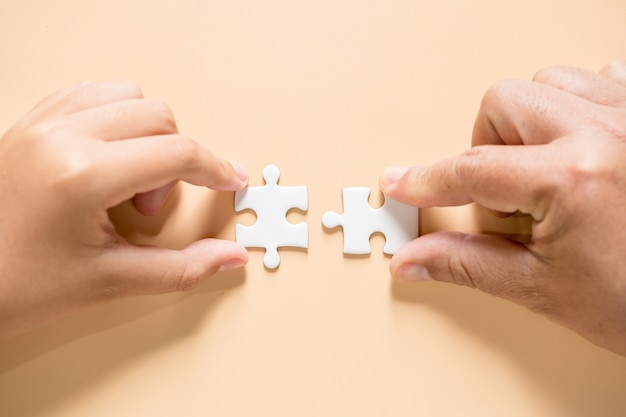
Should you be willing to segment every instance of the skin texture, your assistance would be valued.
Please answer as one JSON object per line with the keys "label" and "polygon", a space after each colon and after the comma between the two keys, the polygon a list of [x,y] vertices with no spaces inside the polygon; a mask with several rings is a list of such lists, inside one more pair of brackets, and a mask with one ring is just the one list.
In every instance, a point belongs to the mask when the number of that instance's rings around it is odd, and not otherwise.
{"label": "skin texture", "polygon": [[223,191],[238,191],[248,183],[244,168],[218,158],[189,138],[179,133],[172,113],[166,105],[158,100],[146,99],[136,85],[126,80],[100,83],[83,83],[57,92],[45,99],[0,138],[0,271],[0,337],[17,334],[56,317],[95,303],[123,296],[162,293],[190,289],[217,271],[243,266],[248,260],[247,250],[233,242],[211,239],[201,240],[180,251],[161,248],[133,246],[118,235],[107,214],[108,209],[131,198],[141,214],[157,214],[178,180]]}
{"label": "skin texture", "polygon": [[390,197],[419,207],[454,206],[473,202],[499,213],[520,214],[532,217],[532,235],[530,241],[524,243],[497,236],[441,232],[423,236],[408,244],[393,256],[390,267],[392,276],[401,281],[434,280],[468,286],[522,305],[572,329],[593,343],[626,356],[626,62],[613,62],[597,73],[570,68],[555,67],[540,70],[531,81],[506,80],[496,83],[485,94],[474,127],[471,150],[441,161],[430,167],[390,168],[381,175],[381,188]]}

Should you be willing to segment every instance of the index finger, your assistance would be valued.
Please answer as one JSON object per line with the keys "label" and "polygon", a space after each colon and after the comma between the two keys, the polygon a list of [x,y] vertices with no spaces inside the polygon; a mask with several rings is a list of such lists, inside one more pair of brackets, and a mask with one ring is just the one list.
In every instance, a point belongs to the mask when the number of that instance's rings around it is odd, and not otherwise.
{"label": "index finger", "polygon": [[544,145],[518,146],[483,145],[475,147],[456,156],[443,160],[428,168],[415,167],[403,170],[393,169],[385,171],[381,179],[381,187],[384,194],[395,200],[418,207],[455,206],[475,202],[491,210],[509,213],[519,211],[531,215],[536,221],[544,218],[548,199],[556,187],[554,163],[546,158],[556,158],[558,153],[545,151]]}
{"label": "index finger", "polygon": [[105,150],[100,157],[100,166],[106,166],[108,170],[106,174],[98,177],[98,181],[102,181],[99,189],[107,190],[108,198],[112,199],[107,205],[114,205],[131,198],[137,194],[151,191],[177,180],[222,191],[235,191],[246,187],[248,177],[244,168],[220,158],[190,138],[179,134],[173,134],[111,142],[100,142]]}

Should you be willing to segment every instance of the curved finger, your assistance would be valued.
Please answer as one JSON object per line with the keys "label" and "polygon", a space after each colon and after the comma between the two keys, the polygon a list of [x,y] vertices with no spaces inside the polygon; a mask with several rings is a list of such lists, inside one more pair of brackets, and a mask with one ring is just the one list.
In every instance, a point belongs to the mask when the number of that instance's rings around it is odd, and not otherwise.
{"label": "curved finger", "polygon": [[616,60],[606,65],[599,73],[611,79],[622,86],[626,87],[626,62]]}
{"label": "curved finger", "polygon": [[457,156],[443,160],[430,167],[396,168],[384,172],[381,178],[381,188],[384,194],[395,200],[418,207],[453,206],[475,202],[491,210],[507,213],[521,212],[531,215],[536,220],[543,219],[548,199],[555,187],[553,159],[559,157],[558,152],[545,152],[542,145],[530,146],[517,146],[483,145],[471,149]]}
{"label": "curved finger", "polygon": [[100,188],[107,190],[107,195],[111,200],[106,204],[113,206],[131,198],[136,194],[152,191],[176,180],[181,180],[195,185],[204,186],[217,190],[234,191],[244,188],[247,184],[248,177],[244,168],[217,157],[208,150],[186,136],[180,135],[163,135],[105,143],[103,147],[105,154],[101,156],[103,165],[114,163],[116,169],[108,173],[108,178],[103,179]]}
{"label": "curved finger", "polygon": [[116,80],[114,81],[105,81],[94,83],[82,83],[70,89],[68,94],[63,95],[57,100],[46,105],[45,110],[45,116],[62,115],[74,113],[91,108],[118,101],[144,98],[140,88],[134,82],[127,80]]}
{"label": "curved finger", "polygon": [[155,190],[135,195],[132,200],[135,207],[140,213],[146,216],[152,216],[158,214],[168,198],[172,190],[178,181],[172,181],[170,183]]}
{"label": "curved finger", "polygon": [[136,246],[125,243],[105,256],[103,260],[102,270],[106,271],[103,278],[104,296],[109,298],[121,296],[166,293],[193,289],[200,283],[215,273],[240,267],[246,264],[248,260],[248,254],[244,247],[234,242],[215,239],[204,239],[193,244],[182,250],[175,250],[156,247]]}
{"label": "curved finger", "polygon": [[580,114],[591,116],[599,112],[593,112],[595,104],[574,95],[550,86],[534,82],[515,80],[505,80],[497,83],[488,89],[483,98],[474,126],[472,137],[472,146],[489,144],[528,145],[548,143],[578,129],[586,122],[586,118],[580,118]]}
{"label": "curved finger", "polygon": [[63,122],[88,136],[109,141],[176,133],[178,132],[175,119],[171,110],[163,101],[154,99],[127,99],[113,102],[90,108],[71,114],[64,118]]}
{"label": "curved finger", "polygon": [[395,254],[390,264],[390,271],[393,277],[400,281],[409,282],[431,280],[452,283],[478,289],[492,295],[507,299],[537,312],[548,314],[554,310],[554,302],[550,296],[547,283],[542,281],[539,274],[541,263],[523,244],[495,236],[477,234],[473,235],[453,232],[439,232],[423,236],[406,245]]}
{"label": "curved finger", "polygon": [[33,124],[37,121],[42,119],[45,116],[53,114],[53,109],[57,107],[66,97],[71,95],[76,91],[85,88],[93,83],[90,82],[82,82],[77,84],[64,88],[58,90],[52,93],[43,99],[32,108],[18,123],[28,126]]}
{"label": "curved finger", "polygon": [[620,84],[611,77],[593,72],[575,68],[563,67],[549,67],[541,70],[536,73],[533,79],[536,82],[549,85],[595,103],[608,106],[619,107],[626,106],[626,86]]}

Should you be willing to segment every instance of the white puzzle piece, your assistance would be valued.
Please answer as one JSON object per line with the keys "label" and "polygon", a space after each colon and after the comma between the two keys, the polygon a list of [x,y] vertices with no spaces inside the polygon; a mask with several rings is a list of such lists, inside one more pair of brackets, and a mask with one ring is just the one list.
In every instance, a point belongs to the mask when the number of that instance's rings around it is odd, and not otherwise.
{"label": "white puzzle piece", "polygon": [[344,237],[343,253],[357,255],[371,253],[370,238],[373,233],[380,232],[385,236],[386,242],[382,252],[386,254],[393,254],[403,245],[418,237],[419,231],[418,208],[403,204],[386,197],[382,207],[375,209],[369,205],[368,200],[371,189],[364,187],[343,188],[343,200],[344,214],[339,214],[331,211],[324,213],[322,220],[323,225],[328,228],[342,226]]}
{"label": "white puzzle piece", "polygon": [[306,211],[308,207],[307,186],[279,186],[280,169],[274,165],[268,165],[262,170],[266,186],[249,187],[235,193],[235,211],[251,209],[256,213],[257,222],[250,226],[236,224],[236,241],[246,247],[265,248],[266,252],[263,259],[265,267],[272,269],[277,268],[280,263],[280,257],[277,251],[278,247],[291,247],[308,248],[308,228],[305,222],[295,224],[289,223],[286,218],[287,212],[294,207]]}

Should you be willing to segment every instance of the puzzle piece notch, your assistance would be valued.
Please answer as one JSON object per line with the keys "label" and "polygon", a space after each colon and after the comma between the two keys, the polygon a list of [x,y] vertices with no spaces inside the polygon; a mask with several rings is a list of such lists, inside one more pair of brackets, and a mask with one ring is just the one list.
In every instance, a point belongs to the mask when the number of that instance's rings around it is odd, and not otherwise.
{"label": "puzzle piece notch", "polygon": [[286,216],[289,210],[296,208],[304,211],[308,210],[308,197],[307,186],[279,186],[280,169],[274,165],[267,165],[262,172],[266,186],[248,187],[235,193],[235,208],[237,212],[247,209],[251,209],[256,213],[257,221],[251,226],[236,224],[236,241],[246,247],[262,248],[266,250],[263,260],[265,266],[270,269],[276,269],[280,263],[279,247],[291,247],[308,248],[308,226],[305,222],[294,224],[287,221]]}
{"label": "puzzle piece notch", "polygon": [[384,253],[392,255],[401,247],[417,237],[419,233],[419,210],[414,207],[400,203],[385,196],[384,204],[379,208],[372,208],[369,204],[370,189],[365,187],[350,187],[342,189],[344,213],[340,214],[330,211],[323,214],[322,221],[323,225],[328,228],[342,226],[344,235],[343,253],[357,255],[371,253],[370,237],[374,232],[381,232],[385,237]]}

